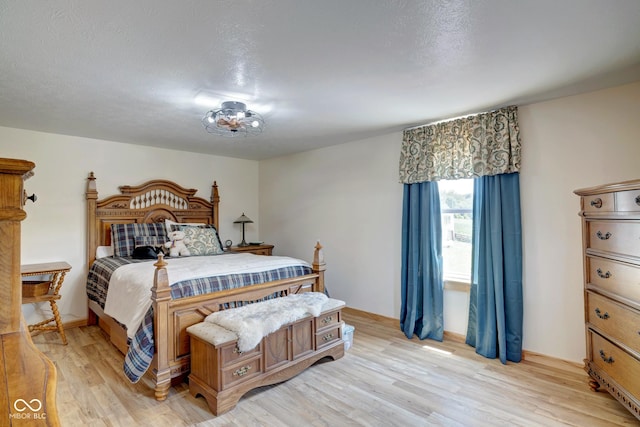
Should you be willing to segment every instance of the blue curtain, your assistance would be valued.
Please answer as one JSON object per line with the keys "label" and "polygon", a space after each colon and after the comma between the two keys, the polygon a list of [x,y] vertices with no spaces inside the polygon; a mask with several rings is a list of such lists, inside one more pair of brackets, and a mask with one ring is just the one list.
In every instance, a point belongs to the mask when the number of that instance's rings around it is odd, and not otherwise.
{"label": "blue curtain", "polygon": [[441,242],[442,238],[440,204],[437,182],[423,182],[412,184],[404,184],[402,239],[401,292],[402,301],[400,317],[401,329],[409,339],[415,334],[421,339],[428,338],[443,341],[443,271]]}
{"label": "blue curtain", "polygon": [[480,177],[474,180],[472,266],[472,277],[468,328],[466,342],[476,348],[476,352],[486,357],[493,358],[499,357],[504,365],[507,360],[517,362],[521,361],[523,320],[522,277],[522,251],[519,173]]}

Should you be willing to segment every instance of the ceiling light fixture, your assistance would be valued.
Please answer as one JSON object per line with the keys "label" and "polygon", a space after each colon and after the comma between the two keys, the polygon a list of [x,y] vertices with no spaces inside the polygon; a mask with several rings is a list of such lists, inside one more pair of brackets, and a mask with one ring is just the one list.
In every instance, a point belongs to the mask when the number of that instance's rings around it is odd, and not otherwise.
{"label": "ceiling light fixture", "polygon": [[264,121],[261,115],[254,111],[247,109],[245,104],[241,102],[231,101],[227,101],[222,103],[220,108],[208,111],[202,119],[202,124],[209,133],[227,137],[233,137],[241,135],[248,136],[258,135],[262,132],[264,125]]}

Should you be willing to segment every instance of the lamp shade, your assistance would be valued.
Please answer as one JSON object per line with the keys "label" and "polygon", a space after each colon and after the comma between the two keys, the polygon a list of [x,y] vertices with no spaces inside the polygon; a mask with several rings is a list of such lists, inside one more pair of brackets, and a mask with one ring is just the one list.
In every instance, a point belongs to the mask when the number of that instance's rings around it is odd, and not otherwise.
{"label": "lamp shade", "polygon": [[234,221],[234,223],[252,223],[254,222],[243,213],[242,214],[239,218]]}

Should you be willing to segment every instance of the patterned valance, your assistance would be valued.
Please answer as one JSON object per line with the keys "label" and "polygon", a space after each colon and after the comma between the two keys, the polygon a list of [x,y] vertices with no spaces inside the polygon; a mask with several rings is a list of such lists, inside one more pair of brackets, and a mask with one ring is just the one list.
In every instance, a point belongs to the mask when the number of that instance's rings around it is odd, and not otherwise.
{"label": "patterned valance", "polygon": [[521,147],[516,105],[498,110],[468,117],[405,130],[403,134],[399,172],[401,183],[414,183],[447,179],[459,179],[518,172],[520,168],[521,156]]}

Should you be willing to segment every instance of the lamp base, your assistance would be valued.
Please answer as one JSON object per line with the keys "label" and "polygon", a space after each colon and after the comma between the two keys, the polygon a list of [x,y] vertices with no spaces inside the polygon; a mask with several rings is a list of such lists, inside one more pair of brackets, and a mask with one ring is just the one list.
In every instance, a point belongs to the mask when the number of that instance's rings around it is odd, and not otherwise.
{"label": "lamp base", "polygon": [[244,240],[242,240],[242,242],[238,244],[238,247],[242,247],[251,246]]}

